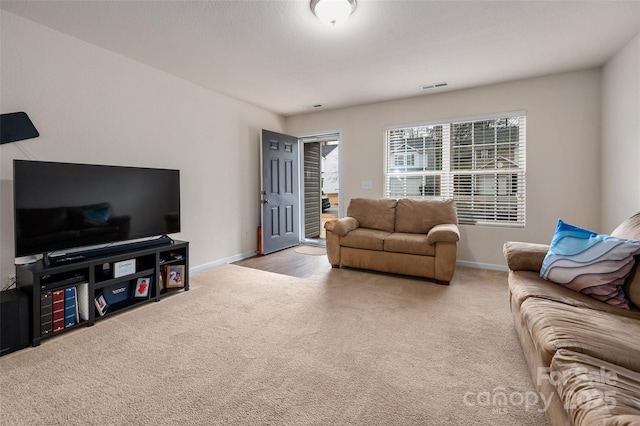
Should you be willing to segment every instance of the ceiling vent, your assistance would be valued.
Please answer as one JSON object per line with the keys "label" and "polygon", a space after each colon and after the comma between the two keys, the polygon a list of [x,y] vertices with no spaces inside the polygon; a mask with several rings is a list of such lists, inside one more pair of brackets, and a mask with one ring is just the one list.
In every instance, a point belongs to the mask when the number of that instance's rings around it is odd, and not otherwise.
{"label": "ceiling vent", "polygon": [[420,86],[422,90],[428,90],[433,89],[446,87],[450,84],[446,82],[443,82],[441,83],[432,84],[428,85],[424,85]]}

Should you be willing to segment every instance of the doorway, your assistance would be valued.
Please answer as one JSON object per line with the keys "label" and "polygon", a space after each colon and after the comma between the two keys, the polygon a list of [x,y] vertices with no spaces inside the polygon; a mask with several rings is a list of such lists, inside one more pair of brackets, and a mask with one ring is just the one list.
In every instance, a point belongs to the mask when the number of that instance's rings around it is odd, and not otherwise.
{"label": "doorway", "polygon": [[319,134],[307,136],[300,138],[302,145],[302,158],[301,185],[303,189],[301,230],[302,242],[306,244],[317,245],[325,245],[326,233],[324,227],[326,221],[339,218],[340,167],[339,150],[340,133]]}
{"label": "doorway", "polygon": [[263,129],[261,133],[260,150],[261,186],[261,204],[260,225],[258,235],[258,254],[263,255],[300,244],[325,246],[326,235],[324,225],[326,221],[339,218],[340,200],[340,159],[339,155],[340,133],[336,132],[296,137],[269,131]]}

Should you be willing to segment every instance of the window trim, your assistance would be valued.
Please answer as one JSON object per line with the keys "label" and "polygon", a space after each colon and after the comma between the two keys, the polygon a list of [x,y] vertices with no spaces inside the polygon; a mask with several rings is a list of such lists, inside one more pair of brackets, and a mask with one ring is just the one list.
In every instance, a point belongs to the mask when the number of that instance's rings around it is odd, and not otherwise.
{"label": "window trim", "polygon": [[479,121],[503,118],[506,116],[526,116],[527,110],[514,110],[512,111],[505,111],[493,113],[480,114],[467,116],[462,116],[448,117],[418,121],[397,124],[389,125],[383,127],[383,135],[389,130],[401,129],[409,127],[431,126],[445,124],[453,124],[472,121]]}

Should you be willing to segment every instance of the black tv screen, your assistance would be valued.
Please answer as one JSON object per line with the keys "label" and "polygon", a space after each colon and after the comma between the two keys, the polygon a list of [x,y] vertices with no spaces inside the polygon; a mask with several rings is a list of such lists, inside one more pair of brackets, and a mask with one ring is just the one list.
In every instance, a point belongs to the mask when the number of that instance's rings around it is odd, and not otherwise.
{"label": "black tv screen", "polygon": [[20,257],[90,246],[97,246],[170,234],[180,232],[180,170],[19,160],[14,160],[14,206],[15,256]]}

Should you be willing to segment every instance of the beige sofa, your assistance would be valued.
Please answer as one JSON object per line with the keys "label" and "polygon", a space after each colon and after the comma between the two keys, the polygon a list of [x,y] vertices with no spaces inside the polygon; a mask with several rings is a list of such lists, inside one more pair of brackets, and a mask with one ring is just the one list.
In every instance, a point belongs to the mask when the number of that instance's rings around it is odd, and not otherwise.
{"label": "beige sofa", "polygon": [[346,217],[325,223],[327,252],[329,261],[333,267],[346,266],[356,268],[431,278],[442,284],[449,284],[454,272],[456,260],[459,234],[455,204],[452,200],[372,199],[356,198],[351,200]]}
{"label": "beige sofa", "polygon": [[[640,425],[640,309],[640,273],[633,270],[625,285],[625,294],[635,306],[630,310],[615,307],[541,278],[539,272],[549,246],[542,244],[507,242],[503,247],[509,270],[509,286],[511,309],[515,325],[533,381],[539,393],[550,425]],[[621,224],[611,235],[621,238],[640,240],[640,212]]]}

